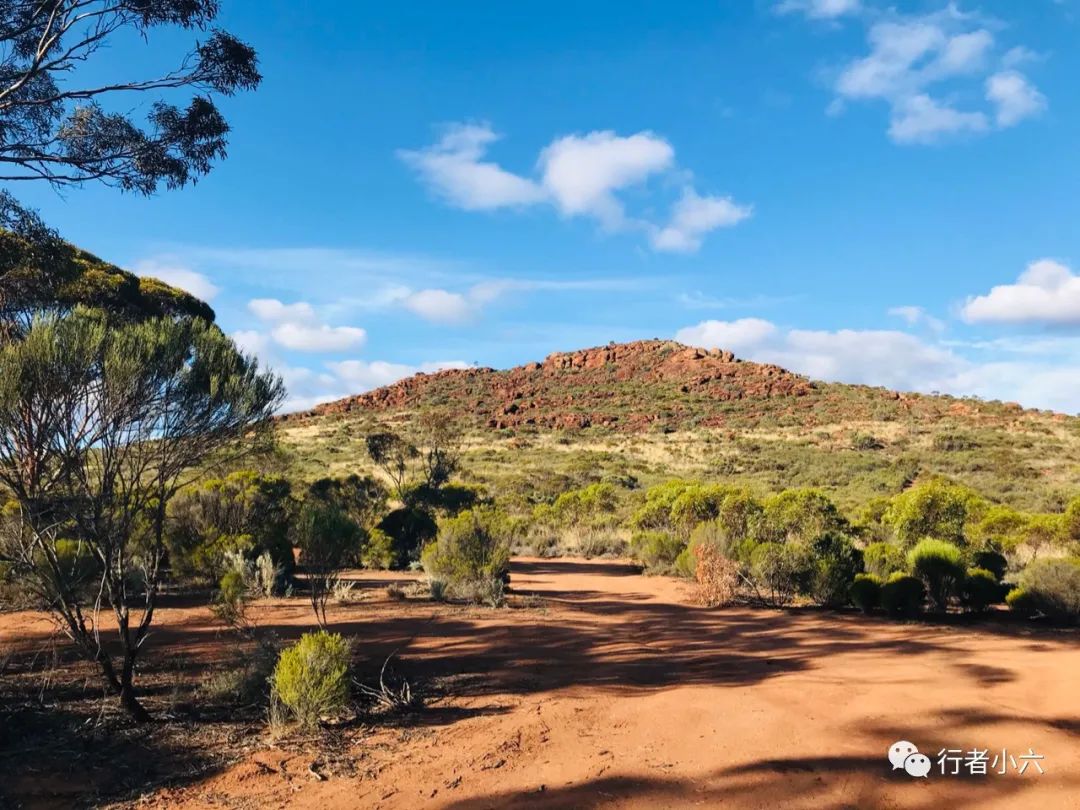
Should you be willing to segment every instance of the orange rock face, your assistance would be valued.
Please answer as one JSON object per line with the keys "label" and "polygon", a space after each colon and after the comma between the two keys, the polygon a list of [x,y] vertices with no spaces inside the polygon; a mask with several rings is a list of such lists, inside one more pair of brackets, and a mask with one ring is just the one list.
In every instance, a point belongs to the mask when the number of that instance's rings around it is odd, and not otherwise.
{"label": "orange rock face", "polygon": [[693,400],[698,414],[710,402],[807,396],[815,386],[807,379],[776,366],[737,360],[731,352],[693,348],[671,341],[649,340],[553,354],[543,361],[505,370],[478,368],[419,374],[385,387],[320,406],[311,411],[284,417],[290,421],[360,411],[393,411],[431,406],[456,410],[493,429],[526,425],[562,429],[604,426],[637,431],[658,422],[678,424],[683,403]]}

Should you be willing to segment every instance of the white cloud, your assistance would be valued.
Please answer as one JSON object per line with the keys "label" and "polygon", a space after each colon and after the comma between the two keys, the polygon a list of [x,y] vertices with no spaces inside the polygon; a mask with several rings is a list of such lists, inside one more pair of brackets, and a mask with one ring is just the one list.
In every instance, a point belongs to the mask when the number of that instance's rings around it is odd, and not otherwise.
{"label": "white cloud", "polygon": [[[308,352],[338,352],[359,347],[366,341],[366,331],[360,327],[342,326],[331,326],[320,322],[313,306],[306,302],[286,304],[276,299],[252,299],[248,305],[249,311],[262,321],[272,325],[270,336],[275,343],[287,349]],[[245,341],[252,343],[256,342],[255,332],[241,332]],[[259,335],[258,340],[265,339]]]}
{"label": "white cloud", "polygon": [[947,105],[942,104],[925,94],[919,94],[901,100],[894,106],[888,134],[895,142],[903,144],[920,143],[924,144],[936,142],[943,135],[964,132],[984,132],[988,127],[988,120],[982,112],[961,112]]}
{"label": "white cloud", "polygon": [[536,179],[524,177],[482,160],[487,145],[498,137],[487,124],[459,124],[451,126],[437,144],[420,150],[399,150],[398,156],[418,173],[421,180],[449,203],[469,211],[548,204],[565,217],[587,217],[596,221],[606,231],[635,230],[647,233],[655,249],[690,251],[698,249],[705,234],[718,227],[734,224],[749,214],[749,208],[735,203],[731,198],[699,195],[690,187],[673,206],[671,226],[662,226],[645,219],[627,214],[623,193],[656,177],[674,178],[678,173],[673,146],[665,139],[647,130],[626,136],[607,130],[558,137],[541,151],[536,162]]}
{"label": "white cloud", "polygon": [[286,304],[276,299],[254,299],[248,302],[248,310],[262,321],[280,323],[284,322],[295,323],[315,323],[317,319],[313,306],[306,302],[299,302],[291,304]]}
{"label": "white cloud", "polygon": [[987,294],[968,298],[961,310],[962,317],[969,323],[1007,323],[1011,324],[1080,325],[1080,277],[1063,264],[1052,259],[1043,259],[1030,263],[1015,284],[995,286]]}
{"label": "white cloud", "polygon": [[418,366],[378,361],[350,360],[327,364],[339,380],[348,386],[353,392],[361,392],[388,385],[419,372],[430,373],[448,369],[464,369],[470,367],[467,363],[460,361],[441,361],[424,363]]}
{"label": "white cloud", "polygon": [[[991,29],[997,24],[983,21],[975,14],[966,14],[951,4],[941,11],[908,17],[891,12],[869,24],[866,33],[869,54],[848,63],[838,73],[834,85],[836,96],[828,107],[829,114],[840,114],[848,101],[883,100],[890,106],[889,137],[899,144],[930,144],[952,136],[985,132],[1010,126],[1045,109],[1046,99],[1022,74],[1010,69],[988,76],[997,43]],[[1019,45],[1005,52],[999,62],[1009,68],[1030,58],[1031,52]]]}
{"label": "white cloud", "polygon": [[924,325],[934,332],[942,333],[946,327],[944,322],[926,312],[923,307],[907,305],[894,307],[888,310],[889,315],[903,319],[911,327]]}
{"label": "white cloud", "polygon": [[1024,75],[1013,69],[994,74],[986,80],[986,96],[996,107],[995,118],[998,126],[1004,128],[1014,126],[1024,119],[1038,115],[1046,109],[1047,103],[1045,96],[1034,87]]}
{"label": "white cloud", "polygon": [[889,387],[901,391],[937,392],[1019,402],[1028,407],[1043,407],[1073,413],[1080,411],[1080,391],[1074,383],[1080,373],[1080,342],[1059,342],[1051,347],[1040,341],[1030,347],[1025,339],[971,348],[987,352],[989,360],[972,359],[954,351],[957,344],[923,339],[905,332],[893,330],[807,330],[782,328],[770,322],[750,318],[728,322],[711,320],[677,331],[676,340],[701,347],[727,349],[748,360],[773,363],[815,379]]}
{"label": "white cloud", "polygon": [[278,344],[288,349],[307,352],[337,352],[360,347],[366,340],[366,330],[355,327],[333,327],[323,324],[311,326],[297,323],[284,323],[274,327],[271,331],[271,335]]}
{"label": "white cloud", "polygon": [[861,0],[784,0],[774,7],[778,14],[801,13],[812,19],[834,19],[849,14],[853,14],[861,11]]}
{"label": "white cloud", "polygon": [[724,227],[732,227],[752,215],[751,206],[741,206],[728,197],[700,196],[691,188],[687,188],[675,206],[669,224],[661,229],[655,229],[651,238],[653,246],[657,251],[696,252],[701,246],[704,236],[713,230]]}
{"label": "white cloud", "polygon": [[138,276],[155,278],[167,284],[185,291],[206,302],[211,302],[221,290],[207,277],[208,276],[172,262],[151,259],[137,262],[131,270]]}
{"label": "white cloud", "polygon": [[543,175],[543,183],[564,215],[586,215],[594,217],[606,227],[614,229],[624,226],[624,214],[622,205],[615,196],[614,192],[642,182],[652,175],[673,167],[674,151],[668,142],[650,132],[642,132],[623,138],[610,131],[596,131],[583,136],[573,135],[557,139],[542,151],[539,162]]}
{"label": "white cloud", "polygon": [[487,124],[456,124],[450,126],[437,144],[420,150],[398,150],[398,156],[423,177],[430,187],[453,204],[466,210],[483,210],[509,206],[533,204],[544,200],[545,192],[534,182],[504,170],[496,164],[482,160],[488,146],[500,138]]}
{"label": "white cloud", "polygon": [[777,332],[777,327],[769,321],[755,318],[745,318],[732,321],[706,320],[696,325],[679,330],[676,335],[676,340],[690,345],[709,348],[720,348],[735,352],[739,351],[754,350],[770,341]]}
{"label": "white cloud", "polygon": [[425,289],[410,294],[403,299],[404,306],[412,312],[429,321],[448,324],[460,324],[471,320],[476,313],[476,306],[463,295],[441,289]]}

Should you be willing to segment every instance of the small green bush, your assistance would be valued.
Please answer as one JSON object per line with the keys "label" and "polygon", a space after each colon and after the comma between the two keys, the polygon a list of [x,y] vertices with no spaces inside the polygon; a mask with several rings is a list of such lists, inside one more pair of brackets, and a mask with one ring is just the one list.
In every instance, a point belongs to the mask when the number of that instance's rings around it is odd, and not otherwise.
{"label": "small green bush", "polygon": [[294,720],[302,726],[309,728],[317,726],[321,717],[342,713],[349,704],[349,682],[350,646],[344,637],[321,630],[314,633],[304,634],[298,642],[281,653],[272,677],[273,695],[288,711]]}
{"label": "small green bush", "polygon": [[975,553],[972,560],[974,568],[984,569],[990,572],[994,577],[997,582],[1002,581],[1007,571],[1008,563],[1005,556],[995,551],[986,550]]}
{"label": "small green bush", "polygon": [[811,575],[811,561],[806,551],[796,544],[787,544],[767,542],[757,546],[751,555],[750,574],[762,601],[771,606],[782,606],[790,603],[796,594],[805,591]]}
{"label": "small green bush", "polygon": [[880,605],[883,581],[880,577],[874,574],[861,573],[856,575],[848,590],[852,603],[864,613],[869,613]]}
{"label": "small green bush", "polygon": [[983,612],[992,604],[999,602],[1001,597],[1001,588],[992,571],[980,568],[971,568],[967,570],[962,585],[962,599],[966,607],[970,610],[977,613]]}
{"label": "small green bush", "polygon": [[853,578],[863,570],[862,554],[845,535],[831,533],[822,535],[813,542],[810,550],[813,557],[810,585],[810,594],[817,604],[828,607],[842,607],[848,604],[850,587]]}
{"label": "small green bush", "polygon": [[867,573],[874,574],[883,580],[898,571],[906,571],[906,562],[904,553],[898,546],[885,542],[870,543],[864,550],[863,555],[864,566]]}
{"label": "small green bush", "polygon": [[956,546],[947,542],[930,538],[924,538],[909,552],[908,559],[912,574],[923,581],[930,599],[936,609],[945,610],[950,598],[958,594],[966,572],[962,551]]}
{"label": "small green bush", "polygon": [[397,553],[394,546],[394,539],[381,529],[375,528],[368,533],[368,538],[361,551],[361,564],[366,568],[378,570],[387,570],[393,568],[397,560]]}
{"label": "small green bush", "polygon": [[1006,603],[1011,610],[1021,615],[1028,616],[1035,614],[1038,610],[1038,601],[1035,596],[1022,588],[1018,587],[1009,591],[1006,597]]}
{"label": "small green bush", "polygon": [[493,510],[481,509],[467,510],[445,522],[437,540],[426,547],[422,555],[422,564],[429,578],[445,582],[448,591],[459,597],[480,602],[500,601],[508,575],[512,527],[505,516]]}
{"label": "small green bush", "polygon": [[1019,589],[1023,591],[1022,606],[1032,606],[1039,612],[1053,619],[1068,622],[1077,622],[1080,618],[1080,558],[1063,558],[1038,559],[1029,564],[1019,577]]}
{"label": "small green bush", "polygon": [[882,606],[888,613],[909,616],[914,616],[921,610],[925,596],[925,586],[920,578],[895,571],[882,585],[880,599]]}
{"label": "small green bush", "polygon": [[634,534],[631,539],[630,549],[632,556],[644,565],[647,570],[654,572],[667,572],[672,568],[679,556],[687,546],[686,542],[673,534],[663,531],[641,531]]}

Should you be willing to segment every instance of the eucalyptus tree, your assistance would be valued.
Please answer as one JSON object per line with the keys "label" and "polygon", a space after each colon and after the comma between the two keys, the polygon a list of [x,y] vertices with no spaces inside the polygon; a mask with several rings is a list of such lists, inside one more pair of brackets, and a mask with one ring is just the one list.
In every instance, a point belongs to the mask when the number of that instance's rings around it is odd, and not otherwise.
{"label": "eucalyptus tree", "polygon": [[98,664],[105,685],[138,722],[150,717],[138,698],[134,679],[136,662],[150,630],[161,586],[166,552],[165,522],[169,500],[211,460],[225,461],[248,450],[271,426],[270,417],[283,396],[282,382],[240,351],[217,327],[197,318],[153,318],[137,322],[115,320],[105,313],[78,307],[70,312],[39,315],[20,339],[0,345],[0,482],[15,505],[15,519],[0,538],[0,557],[56,617],[81,654]]}

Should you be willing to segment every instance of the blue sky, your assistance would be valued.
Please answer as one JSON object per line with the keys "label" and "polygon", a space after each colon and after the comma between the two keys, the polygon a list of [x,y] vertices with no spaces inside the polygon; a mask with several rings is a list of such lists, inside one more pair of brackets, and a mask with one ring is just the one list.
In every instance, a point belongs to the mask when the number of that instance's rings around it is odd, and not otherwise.
{"label": "blue sky", "polygon": [[[133,271],[158,276],[210,298],[222,326],[286,376],[292,409],[383,384],[415,370],[472,364],[508,367],[560,350],[641,338],[671,337],[786,366],[814,377],[1019,401],[1026,405],[1080,412],[1080,97],[1075,91],[1080,0],[879,3],[872,0],[773,0],[654,2],[444,3],[233,2],[224,2],[223,26],[256,45],[265,79],[260,90],[222,103],[233,127],[228,159],[194,187],[145,199],[106,189],[13,188],[71,240]],[[120,42],[94,70],[122,75],[170,62],[190,37],[170,34],[144,45]]]}

